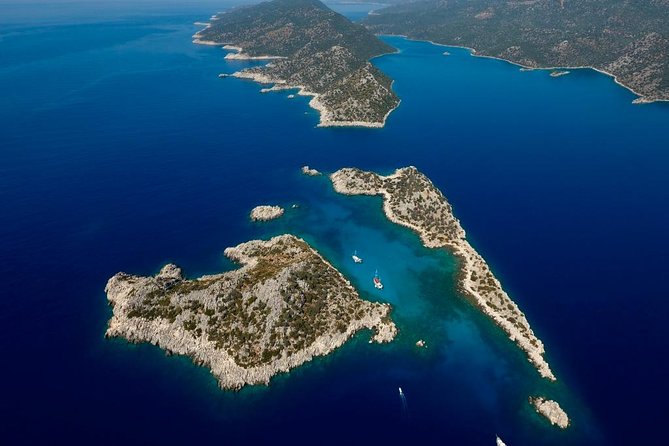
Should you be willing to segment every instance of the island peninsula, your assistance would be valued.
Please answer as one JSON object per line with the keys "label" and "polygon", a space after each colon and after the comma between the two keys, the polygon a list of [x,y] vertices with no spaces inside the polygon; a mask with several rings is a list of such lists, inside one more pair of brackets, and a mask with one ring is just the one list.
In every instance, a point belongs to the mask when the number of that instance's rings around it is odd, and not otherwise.
{"label": "island peninsula", "polygon": [[364,20],[364,24],[375,33],[406,35],[410,38],[474,49],[476,55],[498,58],[530,68],[556,69],[571,68],[591,68],[610,75],[620,84],[639,96],[637,103],[669,100],[669,2],[665,0],[643,1],[613,0],[542,0],[520,1],[478,0],[421,0],[397,4],[376,11]]}
{"label": "island peninsula", "polygon": [[238,270],[188,280],[177,266],[168,263],[156,276],[145,277],[119,273],[109,280],[105,289],[113,313],[106,332],[107,337],[121,337],[131,342],[149,342],[171,353],[189,356],[196,363],[208,367],[223,389],[238,389],[248,384],[267,384],[274,374],[288,371],[316,357],[329,354],[363,329],[373,330],[371,341],[380,343],[392,341],[397,330],[390,318],[390,305],[362,300],[349,282],[331,265],[303,240],[291,235],[281,235],[266,241],[253,240],[225,250],[225,255],[242,265]]}
{"label": "island peninsula", "polygon": [[453,213],[452,208],[444,196],[429,179],[414,167],[407,167],[395,171],[392,175],[384,176],[354,168],[345,168],[332,173],[331,178],[335,191],[348,195],[380,195],[384,198],[383,209],[389,220],[413,230],[419,234],[424,245],[429,248],[446,248],[458,258],[460,269],[458,276],[458,285],[461,292],[471,299],[480,310],[494,321],[527,355],[529,362],[533,364],[542,377],[555,381],[555,377],[544,357],[544,345],[534,334],[525,316],[503,289],[485,261],[467,241],[464,230]]}
{"label": "island peninsula", "polygon": [[244,69],[233,74],[234,77],[250,79],[263,84],[274,84],[268,90],[299,89],[301,95],[313,96],[309,105],[320,112],[320,126],[340,126],[383,127],[387,117],[401,102],[392,90],[392,80],[370,63],[368,59],[396,51],[365,28],[334,12],[317,0],[274,0],[256,5],[236,8],[214,16],[206,28],[193,35],[195,43],[220,45],[237,53],[228,54],[227,58],[242,59],[268,59],[272,61],[266,65]]}

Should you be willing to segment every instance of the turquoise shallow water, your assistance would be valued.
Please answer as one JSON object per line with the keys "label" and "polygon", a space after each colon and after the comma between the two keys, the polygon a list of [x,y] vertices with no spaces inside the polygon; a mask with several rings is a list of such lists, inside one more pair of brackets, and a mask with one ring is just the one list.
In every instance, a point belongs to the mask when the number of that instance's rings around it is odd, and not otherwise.
{"label": "turquoise shallow water", "polygon": [[[584,69],[554,80],[545,72],[526,72],[501,61],[471,57],[465,49],[450,49],[394,37],[383,38],[401,51],[373,61],[393,79],[402,103],[383,130],[315,128],[318,117],[303,98],[287,99],[288,92],[261,95],[257,84],[217,76],[249,65],[225,61],[221,49],[191,45],[195,22],[226,6],[219,3],[100,2],[60,4],[0,4],[0,145],[4,159],[0,166],[0,354],[9,359],[1,374],[8,387],[0,407],[0,435],[6,443],[178,443],[204,441],[294,444],[341,443],[492,444],[496,432],[510,445],[563,444],[659,444],[665,412],[655,397],[667,393],[664,325],[669,317],[663,276],[667,266],[669,110],[665,104],[631,106],[633,96],[607,77]],[[183,358],[165,357],[157,348],[103,339],[108,310],[103,290],[106,280],[119,270],[152,275],[167,261],[179,263],[190,277],[234,267],[221,256],[225,246],[289,231],[307,238],[369,298],[391,302],[401,334],[390,346],[369,345],[365,332],[332,355],[276,378],[270,386],[221,393],[208,372]],[[411,163],[423,170],[448,197],[475,247],[481,252],[544,342],[559,383],[543,382],[511,342],[454,291],[454,261],[448,254],[424,249],[415,234],[385,221],[378,198],[337,196],[324,178],[307,178],[298,172],[304,163],[328,172],[350,164],[384,173]],[[558,398],[575,423],[566,433],[553,429],[530,410],[526,397],[539,392]],[[248,210],[261,203],[300,204],[281,219],[262,226],[247,221]],[[377,268],[387,288],[380,293],[372,288],[371,277]],[[356,267],[349,258],[356,248],[366,262]],[[398,397],[398,385],[406,392],[406,411]],[[412,344],[422,337],[429,347],[421,351]]]}

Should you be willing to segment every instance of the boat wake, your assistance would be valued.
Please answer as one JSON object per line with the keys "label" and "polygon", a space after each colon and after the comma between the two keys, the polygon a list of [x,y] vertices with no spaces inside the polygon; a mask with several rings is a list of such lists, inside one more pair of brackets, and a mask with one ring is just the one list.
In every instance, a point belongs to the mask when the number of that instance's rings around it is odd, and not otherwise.
{"label": "boat wake", "polygon": [[408,419],[408,407],[406,397],[401,387],[399,387],[399,396],[402,408],[402,417],[406,419]]}

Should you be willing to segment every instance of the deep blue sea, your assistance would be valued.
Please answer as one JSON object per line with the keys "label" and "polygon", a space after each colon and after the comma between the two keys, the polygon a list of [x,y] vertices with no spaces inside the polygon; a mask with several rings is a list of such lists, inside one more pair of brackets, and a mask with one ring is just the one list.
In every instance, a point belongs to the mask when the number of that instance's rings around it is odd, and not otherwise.
{"label": "deep blue sea", "polygon": [[[669,258],[669,104],[632,105],[633,95],[608,77],[585,69],[557,79],[542,71],[524,72],[507,62],[470,56],[467,50],[441,47],[396,37],[383,37],[400,52],[373,60],[392,79],[402,102],[383,129],[322,129],[306,98],[287,99],[290,92],[262,94],[257,83],[216,76],[250,66],[247,62],[225,61],[222,49],[191,44],[194,23],[234,4],[226,1],[166,2],[0,2],[0,379],[0,444],[80,444],[493,445],[496,433],[509,445],[662,445],[669,392],[669,287],[666,280]],[[159,348],[103,339],[110,312],[103,289],[108,278],[119,271],[151,275],[167,262],[177,262],[191,278],[235,267],[222,256],[223,248],[286,231],[306,238],[358,286],[365,298],[391,302],[401,334],[388,346],[371,345],[365,332],[331,355],[275,378],[269,386],[222,392],[207,370],[179,357],[166,357]],[[473,245],[486,259],[545,344],[558,383],[543,381],[511,341],[454,291],[455,260],[447,253],[424,249],[416,235],[385,220],[379,198],[336,196],[326,178],[307,178],[298,172],[304,163],[327,172],[351,165],[384,173],[412,164],[427,174],[450,200]],[[554,397],[570,414],[573,425],[564,432],[550,426],[526,403],[530,394]],[[247,214],[253,206],[269,203],[290,207],[283,219],[252,225]],[[371,6],[338,5],[334,8],[358,20]],[[377,268],[387,287],[381,294],[372,288],[371,278]],[[361,267],[349,261],[354,249],[366,260]],[[406,408],[397,395],[400,385],[406,394]],[[413,346],[422,337],[428,349]]]}

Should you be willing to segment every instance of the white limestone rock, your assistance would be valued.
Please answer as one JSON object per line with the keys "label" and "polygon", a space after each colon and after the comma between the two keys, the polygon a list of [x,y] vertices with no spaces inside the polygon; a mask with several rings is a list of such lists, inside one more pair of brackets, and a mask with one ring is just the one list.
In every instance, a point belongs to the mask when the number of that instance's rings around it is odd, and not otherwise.
{"label": "white limestone rock", "polygon": [[251,220],[256,221],[267,221],[275,219],[281,217],[285,211],[282,207],[278,206],[261,205],[256,207],[251,211],[250,216]]}

